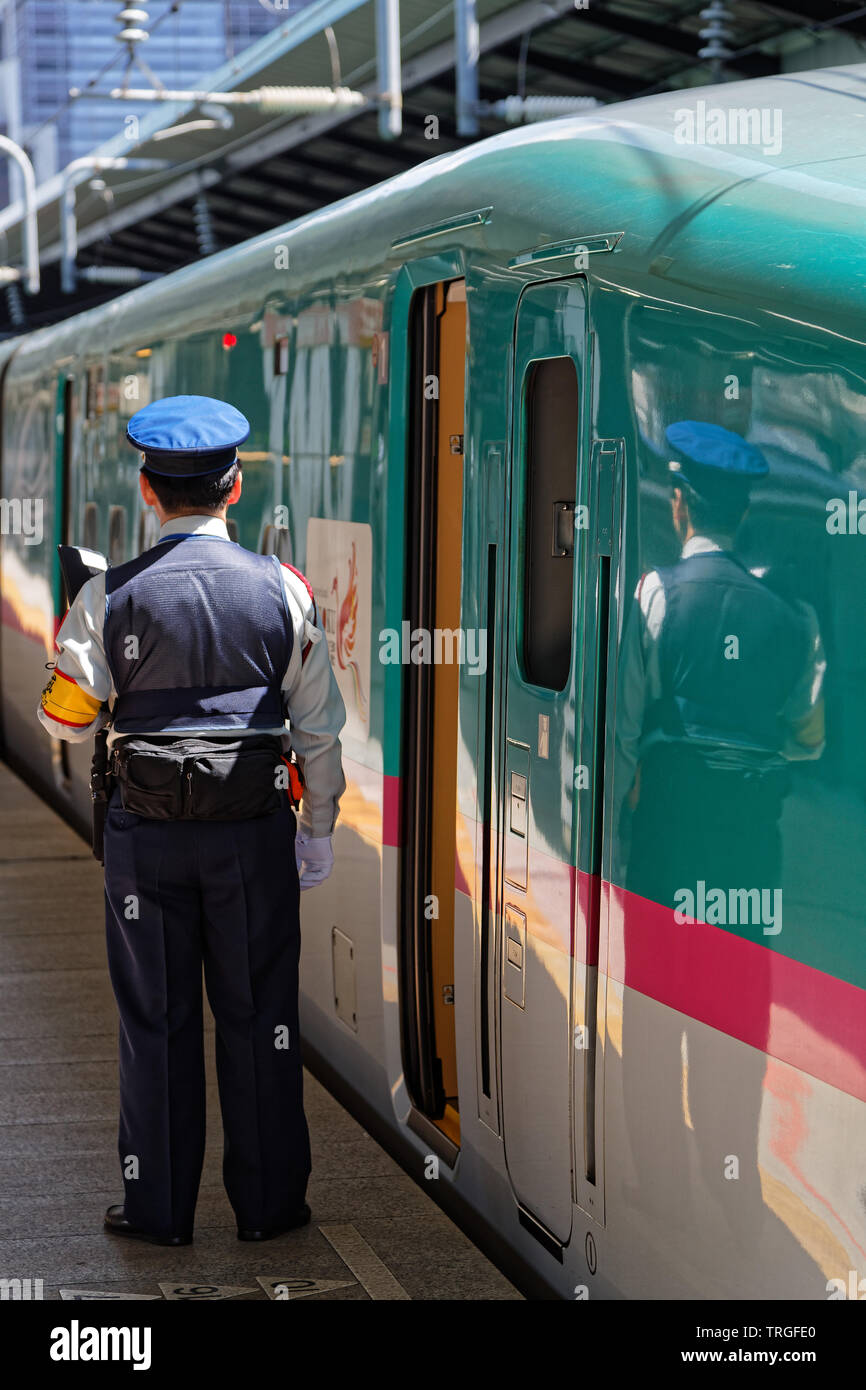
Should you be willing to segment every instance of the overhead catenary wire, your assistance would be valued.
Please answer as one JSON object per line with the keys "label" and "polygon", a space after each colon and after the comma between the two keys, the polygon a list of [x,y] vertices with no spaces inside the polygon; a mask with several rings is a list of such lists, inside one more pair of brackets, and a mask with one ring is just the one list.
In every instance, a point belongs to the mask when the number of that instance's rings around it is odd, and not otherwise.
{"label": "overhead catenary wire", "polygon": [[[411,44],[451,12],[451,0],[442,6],[404,35],[404,45]],[[112,183],[112,188],[119,193],[145,189],[161,180],[158,174],[144,174],[140,177]],[[173,175],[187,174],[206,164],[213,162],[213,153],[209,151],[171,167]],[[361,78],[374,74],[376,64],[374,58],[363,61],[342,79],[347,87],[355,86]],[[280,113],[256,128],[256,137],[260,138],[279,128],[285,121],[285,113]],[[219,146],[219,156],[221,160],[246,143],[249,138],[247,134],[240,134],[234,139]]]}

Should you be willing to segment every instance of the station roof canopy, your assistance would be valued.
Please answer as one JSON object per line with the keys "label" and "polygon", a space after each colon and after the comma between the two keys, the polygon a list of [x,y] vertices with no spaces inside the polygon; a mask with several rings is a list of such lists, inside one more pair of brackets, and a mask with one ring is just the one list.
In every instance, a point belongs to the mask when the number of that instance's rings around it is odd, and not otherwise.
{"label": "station roof canopy", "polygon": [[[274,12],[274,30],[197,85],[205,93],[239,93],[272,86],[342,86],[365,96],[356,107],[300,115],[255,105],[219,107],[218,100],[153,101],[137,125],[124,132],[124,101],[117,100],[119,135],[93,155],[131,159],[132,167],[81,171],[75,201],[79,274],[88,267],[132,269],[158,275],[262,232],[505,126],[503,114],[489,108],[509,97],[585,97],[604,103],[731,78],[754,77],[823,63],[856,60],[866,36],[866,9],[827,6],[826,0],[729,0],[730,55],[721,70],[699,57],[708,0],[590,0],[586,9],[573,0],[475,0],[479,39],[477,134],[458,131],[455,23],[462,6],[452,0],[399,0],[403,131],[395,138],[384,138],[377,54],[377,0],[320,0],[282,21],[280,0],[259,0]],[[61,290],[60,269],[64,177],[60,173],[36,190],[42,287],[38,296],[15,295],[26,320],[16,328],[0,297],[0,336],[55,320],[127,288],[79,279],[74,292]],[[0,214],[0,259],[13,267],[22,264],[22,204],[17,201]],[[118,82],[109,74],[96,84],[102,93]],[[137,161],[165,161],[158,167],[142,167]],[[838,48],[846,42],[858,46],[848,54]]]}

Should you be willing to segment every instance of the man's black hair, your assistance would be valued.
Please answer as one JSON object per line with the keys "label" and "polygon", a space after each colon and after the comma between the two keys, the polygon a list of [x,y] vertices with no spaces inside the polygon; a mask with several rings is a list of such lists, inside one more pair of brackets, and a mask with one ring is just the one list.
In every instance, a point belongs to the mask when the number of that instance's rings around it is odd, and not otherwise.
{"label": "man's black hair", "polygon": [[236,461],[222,473],[189,477],[171,477],[154,473],[146,467],[141,470],[153,489],[162,507],[169,512],[185,512],[191,514],[218,511],[223,507],[241,469],[240,461]]}
{"label": "man's black hair", "polygon": [[698,492],[682,478],[674,481],[673,486],[681,488],[695,531],[700,534],[720,533],[727,536],[733,536],[745,516],[750,500],[748,489],[736,486],[729,487],[724,496],[710,498]]}

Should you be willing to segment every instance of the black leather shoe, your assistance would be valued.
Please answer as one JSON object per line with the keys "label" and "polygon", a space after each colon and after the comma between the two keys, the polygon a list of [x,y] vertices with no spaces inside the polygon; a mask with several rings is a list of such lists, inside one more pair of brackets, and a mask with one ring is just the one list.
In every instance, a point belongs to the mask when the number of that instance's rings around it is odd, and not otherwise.
{"label": "black leather shoe", "polygon": [[107,1209],[104,1220],[104,1225],[107,1230],[114,1234],[138,1239],[165,1246],[180,1246],[192,1243],[192,1235],[159,1236],[146,1231],[133,1225],[125,1218],[123,1204],[111,1206]]}
{"label": "black leather shoe", "polygon": [[263,1231],[238,1228],[238,1239],[246,1241],[261,1241],[271,1239],[308,1224],[311,1218],[311,1210],[308,1204],[304,1203],[302,1207],[288,1223],[277,1228]]}

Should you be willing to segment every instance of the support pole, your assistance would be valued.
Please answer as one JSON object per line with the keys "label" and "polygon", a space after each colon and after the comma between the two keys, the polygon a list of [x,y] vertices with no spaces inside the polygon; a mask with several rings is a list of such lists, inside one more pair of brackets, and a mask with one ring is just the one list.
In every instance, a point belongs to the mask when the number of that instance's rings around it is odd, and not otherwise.
{"label": "support pole", "polygon": [[26,272],[25,289],[28,294],[35,295],[40,291],[40,279],[35,175],[32,163],[24,150],[15,142],[4,135],[0,135],[0,150],[4,151],[15,160],[22,172],[23,179],[25,211],[24,228],[24,241]]}
{"label": "support pole", "polygon": [[455,0],[455,25],[457,121],[457,132],[459,136],[476,137],[480,131],[478,116],[479,87],[478,72],[480,37],[476,11],[476,0]]}
{"label": "support pole", "polygon": [[67,295],[75,291],[77,281],[76,260],[78,247],[77,241],[76,194],[77,186],[93,174],[106,170],[131,168],[144,169],[164,169],[171,161],[144,159],[130,159],[126,157],[94,156],[88,155],[72,161],[63,171],[63,189],[61,197],[61,291]]}
{"label": "support pole", "polygon": [[400,38],[400,17],[399,0],[376,0],[376,23],[377,69],[379,96],[379,134],[384,139],[397,139],[402,134],[402,84]]}

